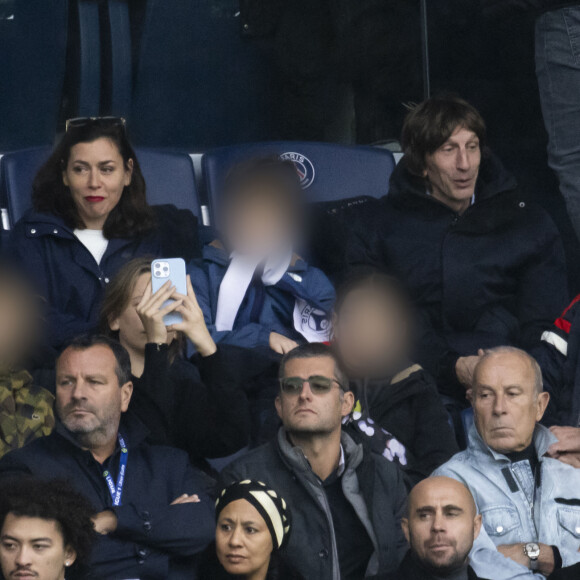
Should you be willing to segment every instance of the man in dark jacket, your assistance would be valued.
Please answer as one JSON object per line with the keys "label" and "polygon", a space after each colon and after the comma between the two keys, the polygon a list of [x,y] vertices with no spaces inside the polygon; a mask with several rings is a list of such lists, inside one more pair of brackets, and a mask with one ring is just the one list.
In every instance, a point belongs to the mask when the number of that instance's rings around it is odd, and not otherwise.
{"label": "man in dark jacket", "polygon": [[390,271],[406,284],[418,309],[419,325],[417,361],[437,378],[441,392],[456,399],[465,399],[464,385],[469,385],[478,349],[504,344],[515,344],[527,348],[548,328],[567,300],[567,282],[563,250],[558,232],[545,212],[522,197],[513,178],[495,157],[485,149],[485,124],[479,113],[468,103],[456,97],[440,97],[425,101],[409,113],[403,131],[402,139],[405,156],[392,175],[389,195],[376,205],[368,203],[362,207],[349,254],[350,265],[369,263]]}
{"label": "man in dark jacket", "polygon": [[288,503],[293,523],[289,543],[284,549],[284,555],[304,577],[320,580],[355,580],[395,570],[407,546],[399,525],[407,499],[400,471],[384,458],[370,453],[341,431],[341,421],[351,410],[354,400],[352,392],[344,390],[347,380],[330,348],[317,342],[298,346],[283,358],[280,370],[280,392],[275,404],[283,423],[276,440],[257,449],[228,466],[222,475],[224,484],[247,479],[262,481],[280,493]]}
{"label": "man in dark jacket", "polygon": [[0,463],[2,477],[31,474],[41,479],[65,478],[91,502],[95,510],[93,523],[99,538],[91,557],[96,577],[111,580],[135,578],[146,580],[191,578],[192,557],[206,547],[214,535],[213,505],[206,492],[207,485],[201,473],[192,469],[184,452],[165,447],[154,447],[145,443],[146,431],[139,422],[125,415],[132,393],[130,360],[127,352],[117,343],[104,337],[88,337],[74,340],[63,352],[57,361],[56,411],[60,420],[55,432],[5,456]]}
{"label": "man in dark jacket", "polygon": [[409,496],[407,515],[402,521],[403,529],[411,547],[396,573],[388,576],[385,580],[441,580],[446,578],[456,580],[477,580],[478,577],[469,565],[469,553],[482,526],[482,517],[478,514],[472,495],[464,485],[457,481],[444,477],[435,477],[424,480],[415,487]]}

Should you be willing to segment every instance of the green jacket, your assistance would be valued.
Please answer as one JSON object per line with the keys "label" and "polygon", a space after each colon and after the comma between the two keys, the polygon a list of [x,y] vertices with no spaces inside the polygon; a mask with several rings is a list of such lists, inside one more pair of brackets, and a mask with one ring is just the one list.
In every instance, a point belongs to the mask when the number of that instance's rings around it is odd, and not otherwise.
{"label": "green jacket", "polygon": [[12,450],[22,447],[36,438],[50,434],[55,426],[53,410],[54,396],[47,390],[33,384],[31,375],[26,371],[11,371],[0,368],[0,458]]}

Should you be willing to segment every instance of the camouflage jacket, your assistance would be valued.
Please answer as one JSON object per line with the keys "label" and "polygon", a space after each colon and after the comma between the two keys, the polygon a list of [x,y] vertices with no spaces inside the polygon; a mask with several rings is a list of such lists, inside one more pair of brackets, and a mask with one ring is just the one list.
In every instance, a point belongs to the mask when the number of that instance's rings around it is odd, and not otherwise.
{"label": "camouflage jacket", "polygon": [[36,438],[50,434],[54,426],[54,418],[53,409],[54,397],[49,391],[41,387],[33,385],[31,375],[25,371],[18,371],[14,372],[0,369],[0,458],[12,450],[22,447]]}

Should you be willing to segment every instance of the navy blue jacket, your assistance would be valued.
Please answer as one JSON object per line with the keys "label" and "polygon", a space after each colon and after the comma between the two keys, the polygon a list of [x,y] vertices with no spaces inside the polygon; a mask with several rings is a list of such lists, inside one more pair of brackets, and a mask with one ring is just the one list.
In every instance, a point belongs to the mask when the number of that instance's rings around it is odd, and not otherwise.
{"label": "navy blue jacket", "polygon": [[477,354],[477,349],[510,344],[527,349],[535,344],[568,302],[568,288],[564,253],[559,233],[546,212],[537,205],[526,201],[517,188],[515,180],[489,152],[483,157],[475,193],[475,202],[461,216],[444,204],[427,194],[425,181],[410,174],[402,161],[392,175],[389,195],[375,204],[362,205],[347,258],[351,265],[371,264],[387,270],[405,283],[418,310],[419,327],[415,360],[436,377],[441,390],[448,389],[447,394],[464,398],[464,390],[456,381],[454,369],[458,356]]}
{"label": "navy blue jacket", "polygon": [[153,257],[181,257],[188,260],[200,255],[197,220],[189,210],[179,210],[172,205],[153,206],[157,225],[151,233],[139,239],[111,239],[99,266],[88,249],[76,237],[71,229],[57,216],[30,211],[17,223],[9,238],[8,256],[29,276],[38,292],[47,302],[47,334],[51,346],[57,349],[71,337],[95,330],[106,284],[112,279],[122,266],[133,258],[149,255]]}
{"label": "navy blue jacket", "polygon": [[[139,421],[126,414],[120,428],[129,452],[121,506],[113,507],[110,493],[102,472],[107,468],[116,482],[119,463],[120,448],[101,466],[88,451],[81,449],[60,422],[52,435],[35,440],[29,445],[6,455],[0,462],[0,477],[30,474],[42,479],[65,478],[92,503],[96,513],[111,509],[118,516],[117,532],[104,536],[99,535],[93,551],[91,562],[95,577],[110,580],[137,578],[141,580],[191,580],[195,557],[213,540],[215,523],[213,503],[209,496],[210,488],[205,476],[191,467],[184,452],[168,447],[152,446],[144,442],[147,432]],[[185,493],[199,495],[201,502],[170,506],[171,502]]]}
{"label": "navy blue jacket", "polygon": [[305,342],[304,337],[294,329],[293,314],[295,302],[295,293],[312,305],[329,314],[334,303],[335,293],[331,283],[322,271],[310,266],[300,258],[295,259],[280,282],[274,286],[265,286],[259,281],[253,281],[244,298],[231,331],[216,331],[215,324],[218,298],[220,286],[229,265],[228,253],[217,242],[203,248],[203,259],[190,264],[188,269],[199,305],[203,311],[206,324],[215,342],[221,342],[249,348],[269,345],[270,332],[276,332],[298,342]]}
{"label": "navy blue jacket", "polygon": [[553,327],[543,332],[540,343],[531,351],[542,368],[544,387],[550,394],[550,403],[542,421],[547,426],[555,425],[580,426],[580,296],[579,294],[555,321]]}
{"label": "navy blue jacket", "polygon": [[579,0],[481,0],[482,10],[484,16],[491,18],[508,16],[516,13],[529,12],[544,12],[558,9],[564,7],[580,4]]}

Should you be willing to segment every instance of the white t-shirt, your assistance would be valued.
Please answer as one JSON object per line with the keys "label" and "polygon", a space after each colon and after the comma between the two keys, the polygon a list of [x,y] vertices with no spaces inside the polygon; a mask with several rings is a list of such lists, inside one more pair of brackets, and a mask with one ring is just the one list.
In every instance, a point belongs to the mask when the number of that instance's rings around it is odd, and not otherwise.
{"label": "white t-shirt", "polygon": [[93,256],[98,265],[99,264],[108,246],[108,240],[103,235],[102,230],[80,229],[75,229],[74,234],[89,251]]}

